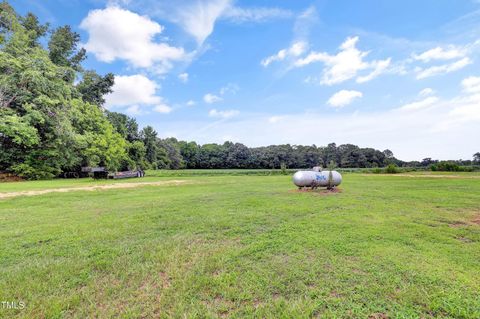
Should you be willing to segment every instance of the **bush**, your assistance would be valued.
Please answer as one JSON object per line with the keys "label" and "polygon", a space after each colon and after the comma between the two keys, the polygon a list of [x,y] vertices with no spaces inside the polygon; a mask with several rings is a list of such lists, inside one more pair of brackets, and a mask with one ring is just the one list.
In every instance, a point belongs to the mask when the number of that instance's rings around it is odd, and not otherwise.
{"label": "bush", "polygon": [[460,166],[452,162],[439,162],[439,163],[431,165],[430,169],[433,171],[443,171],[454,172],[458,172],[463,170]]}
{"label": "bush", "polygon": [[385,170],[386,173],[389,174],[395,174],[400,172],[400,171],[397,165],[393,164],[389,164]]}

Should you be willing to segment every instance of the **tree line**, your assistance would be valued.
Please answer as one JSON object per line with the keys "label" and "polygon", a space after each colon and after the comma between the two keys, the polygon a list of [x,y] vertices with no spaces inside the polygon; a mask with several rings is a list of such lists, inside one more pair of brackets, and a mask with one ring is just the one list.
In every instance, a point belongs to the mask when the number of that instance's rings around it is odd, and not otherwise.
{"label": "tree line", "polygon": [[408,164],[395,158],[390,150],[379,151],[372,148],[361,148],[351,144],[337,145],[332,143],[324,147],[285,144],[251,148],[239,143],[208,144],[200,145],[194,142],[179,141],[173,138],[161,139],[150,125],[140,129],[135,119],[123,114],[106,110],[103,106],[105,102],[104,95],[111,93],[115,78],[113,74],[99,75],[93,70],[85,70],[81,63],[86,59],[86,51],[79,47],[80,36],[67,25],[53,29],[47,24],[42,24],[32,12],[24,16],[18,15],[7,2],[0,2],[0,171],[10,172],[22,177],[32,179],[52,178],[66,172],[77,171],[84,166],[103,166],[112,171],[137,169],[224,168],[306,168],[335,162],[339,167],[381,167],[391,164],[404,165]]}

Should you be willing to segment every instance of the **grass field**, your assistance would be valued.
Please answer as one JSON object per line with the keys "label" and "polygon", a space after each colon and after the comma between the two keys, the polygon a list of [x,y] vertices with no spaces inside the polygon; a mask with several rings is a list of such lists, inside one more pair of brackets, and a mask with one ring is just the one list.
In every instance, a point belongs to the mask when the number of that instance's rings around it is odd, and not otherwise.
{"label": "grass field", "polygon": [[160,318],[311,318],[480,318],[480,173],[448,174],[379,175],[345,174],[340,193],[299,192],[293,187],[290,176],[258,176],[191,173],[186,172],[177,175],[159,172],[150,177],[125,181],[62,180],[0,184],[0,195],[5,193],[120,183],[156,182],[178,180],[182,183],[87,191],[83,190],[0,199],[0,301],[25,302],[25,309],[0,309],[1,318],[84,318],[89,317]]}

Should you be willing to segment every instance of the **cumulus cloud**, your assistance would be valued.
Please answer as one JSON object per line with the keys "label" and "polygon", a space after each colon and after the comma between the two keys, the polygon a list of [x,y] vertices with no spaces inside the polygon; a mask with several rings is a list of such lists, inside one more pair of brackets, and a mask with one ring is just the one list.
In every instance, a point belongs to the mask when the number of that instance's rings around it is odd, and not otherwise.
{"label": "cumulus cloud", "polygon": [[341,90],[330,97],[330,98],[327,102],[330,106],[334,107],[339,108],[343,107],[353,102],[354,99],[360,98],[363,96],[362,92],[351,90]]}
{"label": "cumulus cloud", "polygon": [[187,107],[188,106],[192,106],[196,105],[196,102],[194,100],[190,100],[186,102]]}
{"label": "cumulus cloud", "polygon": [[294,42],[289,48],[283,49],[279,51],[275,54],[266,58],[261,61],[261,66],[262,64],[265,68],[266,67],[272,63],[272,62],[285,60],[286,58],[293,57],[297,57],[303,54],[306,50],[308,46],[308,44],[304,41],[297,41],[299,42]]}
{"label": "cumulus cloud", "polygon": [[461,59],[451,63],[435,66],[424,68],[418,67],[416,70],[417,73],[416,78],[418,79],[422,79],[439,75],[450,73],[461,69],[472,63],[471,59],[467,57]]}
{"label": "cumulus cloud", "polygon": [[128,114],[131,115],[139,115],[143,113],[138,105],[133,105],[129,107],[124,111]]}
{"label": "cumulus cloud", "polygon": [[203,99],[205,103],[210,104],[223,101],[223,96],[225,95],[232,94],[236,94],[240,88],[239,88],[238,84],[230,83],[220,89],[218,95],[213,93],[208,93],[204,95]]}
{"label": "cumulus cloud", "polygon": [[[415,69],[417,79],[422,79],[454,72],[465,67],[473,62],[468,55],[470,53],[478,46],[479,42],[477,40],[476,42],[468,44],[462,47],[451,45],[444,47],[436,47],[419,54],[412,54],[413,61],[418,61],[429,65],[424,67],[418,66]],[[443,64],[432,65],[434,61],[438,63],[444,60]]]}
{"label": "cumulus cloud", "polygon": [[464,92],[471,93],[480,93],[480,77],[471,76],[463,80],[462,83],[461,82]]}
{"label": "cumulus cloud", "polygon": [[113,92],[105,96],[107,107],[129,106],[139,104],[153,105],[161,102],[161,97],[156,95],[156,90],[160,87],[156,82],[149,79],[143,75],[137,74],[138,75],[123,76],[119,75],[115,76],[114,86],[112,88]]}
{"label": "cumulus cloud", "polygon": [[81,28],[87,31],[88,35],[88,42],[84,45],[87,51],[93,53],[98,60],[104,62],[112,62],[118,59],[124,60],[135,67],[146,68],[154,66],[159,73],[163,73],[172,67],[172,61],[186,60],[187,56],[183,48],[173,47],[165,43],[155,41],[155,36],[162,33],[164,27],[145,16],[141,16],[133,12],[117,7],[114,6],[103,9],[99,9],[90,11],[80,24]]}
{"label": "cumulus cloud", "polygon": [[466,53],[464,49],[459,48],[451,46],[446,49],[439,47],[434,48],[426,51],[420,54],[413,54],[413,58],[427,63],[434,60],[449,60],[454,59],[461,58],[465,57]]}
{"label": "cumulus cloud", "polygon": [[189,78],[189,74],[185,72],[180,74],[179,73],[178,77],[180,81],[184,83],[188,82]]}
{"label": "cumulus cloud", "polygon": [[162,103],[157,105],[152,109],[156,112],[160,113],[167,114],[171,112],[172,112],[173,108],[166,104]]}
{"label": "cumulus cloud", "polygon": [[226,110],[220,111],[215,109],[211,109],[209,112],[209,116],[212,117],[226,119],[231,118],[238,115],[240,112],[237,110]]}
{"label": "cumulus cloud", "polygon": [[369,81],[373,79],[386,71],[391,62],[390,58],[383,60],[376,60],[368,62],[363,60],[370,52],[361,51],[355,47],[360,37],[349,37],[339,46],[340,51],[335,56],[324,52],[319,52],[311,51],[306,57],[295,60],[294,66],[301,67],[317,62],[323,62],[325,66],[320,84],[329,85],[337,84],[356,77],[360,71],[367,70],[372,70],[368,75],[357,77],[357,82],[362,83]]}
{"label": "cumulus cloud", "polygon": [[210,104],[211,104],[222,101],[224,99],[216,95],[211,93],[208,93],[204,95],[203,99],[205,103]]}
{"label": "cumulus cloud", "polygon": [[391,63],[391,58],[385,59],[387,60],[374,61],[370,63],[370,67],[374,69],[373,70],[372,72],[365,76],[361,76],[357,77],[356,82],[359,83],[364,83],[372,80],[385,72],[390,65]]}
{"label": "cumulus cloud", "polygon": [[151,107],[155,112],[164,113],[169,113],[174,109],[167,105],[161,96],[157,96],[156,92],[159,88],[159,86],[155,81],[148,79],[145,75],[136,74],[138,75],[122,76],[115,76],[115,81],[112,90],[113,92],[105,96],[107,108],[112,109],[110,108],[126,107],[125,112],[132,115],[140,115],[148,112],[142,110],[141,106]]}

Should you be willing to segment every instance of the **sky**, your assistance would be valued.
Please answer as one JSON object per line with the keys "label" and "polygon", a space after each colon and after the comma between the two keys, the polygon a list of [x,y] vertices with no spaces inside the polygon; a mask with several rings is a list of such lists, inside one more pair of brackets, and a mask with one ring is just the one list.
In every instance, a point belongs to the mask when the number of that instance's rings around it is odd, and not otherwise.
{"label": "sky", "polygon": [[18,0],[10,2],[20,14],[32,12],[53,27],[69,24],[80,35],[88,56],[84,66],[101,74],[115,73],[113,92],[106,97],[106,109],[122,112],[136,118],[140,126],[152,125],[161,137],[169,137],[201,143],[222,143],[228,140],[251,146],[261,146],[284,143],[323,146],[331,142],[392,150],[396,157],[403,160],[420,160],[426,157],[438,159],[470,159],[480,148],[480,0],[316,0],[267,1],[263,0],[116,0]]}

